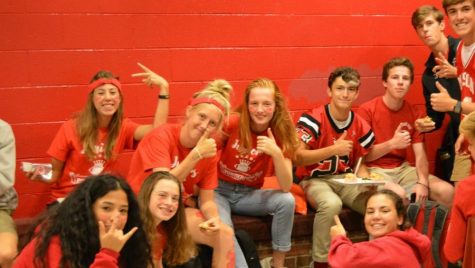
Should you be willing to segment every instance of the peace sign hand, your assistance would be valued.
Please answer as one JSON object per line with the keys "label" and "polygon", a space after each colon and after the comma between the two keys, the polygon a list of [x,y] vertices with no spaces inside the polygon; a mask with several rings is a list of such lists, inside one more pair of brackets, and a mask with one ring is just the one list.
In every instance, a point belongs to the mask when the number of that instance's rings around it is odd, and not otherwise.
{"label": "peace sign hand", "polygon": [[457,69],[451,64],[449,62],[445,57],[445,55],[441,52],[440,51],[438,55],[435,59],[437,63],[437,64],[432,70],[434,73],[438,78],[456,78],[457,76]]}
{"label": "peace sign hand", "polygon": [[106,248],[112,250],[116,252],[120,252],[124,245],[130,238],[138,229],[138,227],[133,227],[128,233],[124,234],[122,230],[118,226],[117,219],[113,219],[112,223],[108,231],[102,221],[98,221],[99,227],[99,236],[101,248]]}
{"label": "peace sign hand", "polygon": [[140,73],[136,73],[132,74],[132,77],[143,77],[142,82],[144,82],[147,86],[151,87],[156,86],[160,87],[160,94],[163,95],[167,95],[169,92],[169,85],[166,79],[159,75],[154,72],[142,64],[137,62],[138,66],[145,72]]}

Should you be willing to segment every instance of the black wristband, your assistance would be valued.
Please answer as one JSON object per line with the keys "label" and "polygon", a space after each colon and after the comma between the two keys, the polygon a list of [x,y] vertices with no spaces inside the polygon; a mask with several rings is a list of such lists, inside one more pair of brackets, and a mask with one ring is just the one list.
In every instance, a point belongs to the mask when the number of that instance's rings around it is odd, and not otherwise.
{"label": "black wristband", "polygon": [[169,95],[168,94],[164,95],[160,94],[158,96],[159,99],[169,99]]}

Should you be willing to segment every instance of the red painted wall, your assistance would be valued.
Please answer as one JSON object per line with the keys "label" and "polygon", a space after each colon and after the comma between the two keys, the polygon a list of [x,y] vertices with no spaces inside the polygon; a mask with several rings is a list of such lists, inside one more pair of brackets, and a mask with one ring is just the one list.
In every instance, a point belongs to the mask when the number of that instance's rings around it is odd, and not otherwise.
{"label": "red painted wall", "polygon": [[[440,1],[417,0],[407,1],[354,0],[325,1],[321,0],[285,1],[264,0],[260,1],[174,1],[166,0],[118,1],[113,0],[91,1],[3,0],[0,8],[0,117],[12,124],[16,136],[18,161],[49,162],[46,151],[60,124],[83,106],[87,93],[86,84],[98,69],[108,69],[120,75],[124,88],[126,115],[139,122],[150,122],[158,91],[147,88],[129,75],[139,70],[135,62],[140,62],[166,77],[171,82],[171,120],[176,120],[182,116],[185,104],[193,92],[201,88],[205,82],[215,78],[225,78],[235,86],[234,104],[238,104],[244,87],[250,80],[263,76],[275,79],[288,97],[290,107],[296,116],[303,111],[326,101],[326,81],[329,71],[340,65],[351,65],[361,72],[363,79],[358,104],[383,93],[380,76],[382,64],[393,56],[407,56],[415,62],[417,77],[408,98],[415,104],[423,104],[420,82],[420,76],[428,51],[417,38],[410,22],[411,12],[420,5],[430,3],[440,7]],[[16,188],[20,194],[20,205],[14,217],[33,216],[44,208],[47,187],[40,183],[28,181],[17,168]],[[431,135],[429,154],[431,161],[441,135]],[[130,152],[124,155],[122,171],[126,171]]]}

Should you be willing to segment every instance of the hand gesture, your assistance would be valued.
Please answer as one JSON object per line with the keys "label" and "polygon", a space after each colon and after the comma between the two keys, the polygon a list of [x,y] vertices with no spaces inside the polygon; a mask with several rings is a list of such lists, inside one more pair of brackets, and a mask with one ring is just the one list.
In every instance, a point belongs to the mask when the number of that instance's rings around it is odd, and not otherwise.
{"label": "hand gesture", "polygon": [[441,78],[456,78],[457,76],[457,71],[456,67],[449,63],[442,52],[439,52],[438,56],[435,59],[437,63],[437,64],[432,70],[436,76],[436,77]]}
{"label": "hand gesture", "polygon": [[122,230],[118,228],[117,218],[113,219],[109,230],[107,230],[103,222],[101,221],[98,222],[99,226],[99,236],[101,248],[106,248],[118,252],[120,252],[124,245],[137,230],[137,227],[133,227],[128,233],[124,234]]}
{"label": "hand gesture", "polygon": [[335,152],[336,155],[341,156],[349,155],[353,149],[353,141],[347,140],[345,139],[347,135],[347,131],[345,130],[343,134],[334,142]]}
{"label": "hand gesture", "polygon": [[220,228],[220,221],[218,217],[213,217],[199,224],[200,230],[204,232],[215,232],[219,230]]}
{"label": "hand gesture", "polygon": [[166,79],[165,79],[148,68],[140,63],[137,63],[138,65],[144,72],[140,73],[136,73],[132,74],[132,77],[142,77],[142,82],[144,82],[147,86],[151,87],[156,86],[160,87],[160,94],[168,94],[169,86],[169,85]]}
{"label": "hand gesture", "polygon": [[423,132],[428,132],[433,130],[434,128],[435,130],[435,122],[429,117],[427,116],[423,118],[419,118],[415,120],[414,125],[417,131],[422,133]]}
{"label": "hand gesture", "polygon": [[282,151],[280,149],[277,145],[273,134],[270,128],[268,128],[267,131],[268,136],[258,136],[257,139],[257,150],[262,152],[270,156],[275,156]]}
{"label": "hand gesture", "polygon": [[341,235],[346,236],[346,231],[339,218],[338,215],[335,215],[334,217],[335,225],[331,227],[330,232],[331,239],[333,239],[338,236]]}
{"label": "hand gesture", "polygon": [[216,142],[213,138],[209,138],[209,129],[206,129],[197,144],[194,148],[193,150],[195,153],[195,159],[202,160],[200,159],[206,158],[210,158],[216,156],[217,152],[217,147]]}
{"label": "hand gesture", "polygon": [[416,202],[420,202],[425,201],[428,199],[429,193],[429,186],[425,184],[423,185],[419,183],[417,185],[416,183],[415,190],[416,198]]}
{"label": "hand gesture", "polygon": [[401,129],[405,125],[401,123],[395,131],[392,139],[391,140],[391,145],[393,149],[404,149],[408,147],[411,143],[411,137],[408,131]]}
{"label": "hand gesture", "polygon": [[449,112],[453,111],[453,109],[457,102],[456,100],[451,98],[448,92],[445,87],[444,87],[437,81],[435,84],[437,88],[438,88],[440,92],[438,93],[432,93],[430,99],[431,105],[434,110],[440,112]]}

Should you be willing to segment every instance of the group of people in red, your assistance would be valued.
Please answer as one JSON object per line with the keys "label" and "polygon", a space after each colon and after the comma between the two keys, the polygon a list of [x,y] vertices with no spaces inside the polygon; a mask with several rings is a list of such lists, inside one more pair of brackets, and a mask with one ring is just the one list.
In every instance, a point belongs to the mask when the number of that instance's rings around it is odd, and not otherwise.
{"label": "group of people in red", "polygon": [[[159,87],[158,104],[151,125],[140,125],[124,117],[122,87],[118,78],[109,71],[99,71],[90,81],[87,103],[79,114],[62,125],[48,150],[52,166],[52,176],[47,180],[36,171],[26,172],[28,178],[51,184],[51,198],[48,208],[33,232],[32,240],[17,254],[17,240],[10,214],[14,206],[0,210],[0,267],[199,267],[197,244],[203,244],[212,248],[212,267],[248,267],[245,256],[234,235],[231,213],[256,216],[272,215],[272,257],[262,260],[262,266],[284,267],[286,254],[291,248],[295,199],[290,191],[295,181],[301,186],[308,202],[315,210],[312,251],[313,267],[420,267],[430,252],[430,240],[412,228],[406,217],[406,206],[411,198],[418,203],[431,199],[451,209],[451,219],[445,246],[446,257],[452,262],[462,261],[467,218],[474,216],[475,177],[468,177],[475,151],[475,105],[472,101],[475,64],[471,62],[475,49],[475,0],[444,0],[443,5],[450,24],[461,40],[444,36],[444,14],[432,6],[422,6],[413,13],[412,23],[417,34],[431,51],[422,80],[428,117],[422,115],[405,99],[414,79],[414,67],[409,58],[398,57],[387,60],[382,69],[382,85],[385,93],[353,109],[353,103],[358,97],[361,83],[358,71],[346,66],[335,68],[328,77],[328,103],[302,114],[294,125],[284,95],[275,82],[267,78],[256,79],[247,86],[240,106],[232,110],[230,99],[233,88],[226,80],[215,79],[193,95],[186,107],[183,122],[176,124],[167,123],[170,93],[167,80],[139,63],[142,72],[133,74],[151,88]],[[430,174],[424,143],[424,133],[440,129],[446,113],[451,118],[447,132],[448,153],[454,173],[447,176],[459,182],[456,189],[448,182]],[[352,243],[338,217],[343,205],[363,214],[370,242]],[[126,178],[114,174],[119,154],[126,149],[135,149]],[[377,178],[385,183],[369,187],[346,183],[339,180],[348,174],[361,178]],[[265,179],[275,175],[277,189],[262,189]],[[414,167],[406,161],[409,147],[416,157]]]}

